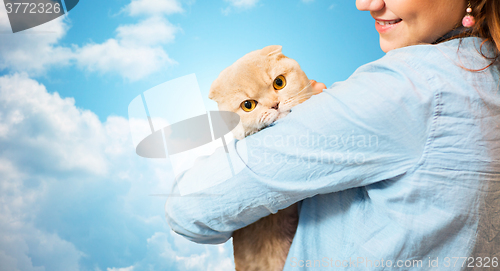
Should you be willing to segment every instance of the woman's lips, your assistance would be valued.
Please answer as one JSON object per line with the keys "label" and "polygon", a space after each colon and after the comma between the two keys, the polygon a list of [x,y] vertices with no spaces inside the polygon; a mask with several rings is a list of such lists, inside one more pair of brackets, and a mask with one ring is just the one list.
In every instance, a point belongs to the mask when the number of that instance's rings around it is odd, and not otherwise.
{"label": "woman's lips", "polygon": [[387,32],[399,24],[402,20],[403,19],[385,20],[379,19],[375,19],[375,26],[377,31],[382,34],[383,33]]}

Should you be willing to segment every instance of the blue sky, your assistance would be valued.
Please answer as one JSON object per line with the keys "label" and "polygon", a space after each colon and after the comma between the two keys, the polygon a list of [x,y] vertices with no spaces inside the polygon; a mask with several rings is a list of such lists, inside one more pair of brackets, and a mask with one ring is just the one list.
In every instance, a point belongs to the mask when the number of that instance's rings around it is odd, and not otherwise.
{"label": "blue sky", "polygon": [[203,1],[187,0],[112,0],[106,1],[82,0],[68,15],[29,30],[12,34],[4,5],[0,5],[0,232],[0,270],[87,270],[100,271],[177,270],[231,270],[231,243],[215,246],[193,244],[171,232],[165,221],[163,209],[165,198],[149,196],[167,191],[171,170],[167,161],[143,159],[135,154],[127,119],[128,104],[139,94],[159,84],[195,72],[207,109],[215,109],[216,105],[207,98],[210,84],[223,69],[248,52],[274,44],[282,45],[284,54],[297,60],[308,76],[329,85],[346,78],[358,67],[383,56],[370,14],[355,10],[355,1],[327,0],[228,0]]}

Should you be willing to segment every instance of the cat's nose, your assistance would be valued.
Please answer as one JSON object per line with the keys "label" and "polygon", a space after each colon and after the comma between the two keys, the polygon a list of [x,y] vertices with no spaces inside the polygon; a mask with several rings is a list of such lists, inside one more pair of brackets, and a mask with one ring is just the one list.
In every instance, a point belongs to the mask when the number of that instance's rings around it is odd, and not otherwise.
{"label": "cat's nose", "polygon": [[279,102],[277,103],[273,106],[270,108],[273,109],[278,110],[279,106]]}

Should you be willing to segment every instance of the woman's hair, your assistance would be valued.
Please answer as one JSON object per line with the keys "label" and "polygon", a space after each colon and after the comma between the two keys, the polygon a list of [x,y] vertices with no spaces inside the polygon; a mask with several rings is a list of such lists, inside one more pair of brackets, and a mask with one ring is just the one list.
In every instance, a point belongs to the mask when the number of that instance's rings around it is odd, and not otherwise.
{"label": "woman's hair", "polygon": [[470,0],[472,10],[472,14],[475,19],[475,25],[472,29],[471,36],[477,36],[483,38],[487,42],[492,42],[496,49],[496,58],[498,58],[500,51],[500,0]]}
{"label": "woman's hair", "polygon": [[[481,46],[478,51],[483,57],[491,61],[488,66],[478,69],[472,69],[461,66],[466,70],[476,72],[482,71],[494,64],[500,59],[500,0],[469,0],[472,10],[471,15],[474,16],[475,24],[471,29],[467,29],[467,31],[459,31],[459,34],[456,34],[444,40],[439,40],[436,43],[449,40],[456,38],[473,37],[479,37],[483,39]],[[483,50],[483,45],[486,43],[491,43],[495,49],[492,56],[490,51],[487,56]],[[457,26],[458,29],[461,28]]]}

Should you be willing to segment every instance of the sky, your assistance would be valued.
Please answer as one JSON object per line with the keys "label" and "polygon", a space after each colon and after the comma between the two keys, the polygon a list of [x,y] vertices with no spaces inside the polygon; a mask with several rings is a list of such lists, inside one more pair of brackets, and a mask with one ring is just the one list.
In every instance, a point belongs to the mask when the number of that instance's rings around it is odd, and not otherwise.
{"label": "sky", "polygon": [[12,33],[5,6],[0,3],[0,233],[0,270],[48,270],[134,271],[147,270],[234,270],[231,243],[216,245],[194,244],[172,232],[165,221],[164,208],[166,197],[154,195],[168,192],[172,171],[168,160],[140,158],[135,152],[128,121],[128,105],[137,96],[156,85],[190,74],[196,74],[205,107],[210,110],[216,109],[216,104],[208,99],[208,91],[211,83],[223,69],[247,53],[271,45],[282,45],[284,55],[297,60],[308,77],[329,85],[347,79],[358,67],[383,56],[371,16],[366,12],[356,11],[354,0],[216,0],[212,1],[188,0],[82,0],[69,14],[28,30]]}

